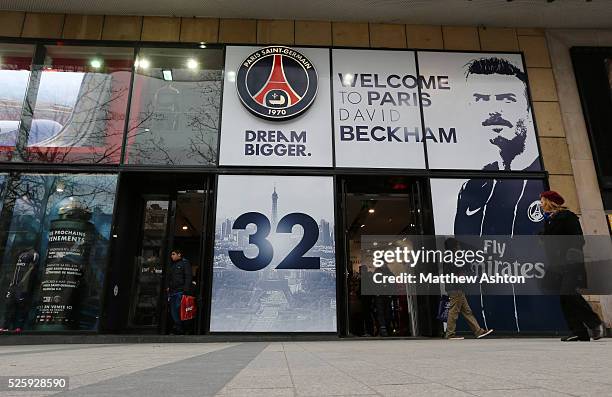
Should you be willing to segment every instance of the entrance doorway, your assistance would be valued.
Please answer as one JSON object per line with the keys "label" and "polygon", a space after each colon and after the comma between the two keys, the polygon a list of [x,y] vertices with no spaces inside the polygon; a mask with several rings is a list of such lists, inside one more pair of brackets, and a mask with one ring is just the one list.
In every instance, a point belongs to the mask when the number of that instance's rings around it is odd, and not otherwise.
{"label": "entrance doorway", "polygon": [[428,216],[430,212],[424,196],[424,181],[418,178],[399,176],[380,176],[348,176],[341,180],[343,196],[344,240],[346,257],[345,286],[347,301],[347,334],[354,336],[416,336],[433,334],[432,301],[437,301],[426,296],[406,295],[382,296],[362,295],[361,290],[361,273],[370,265],[362,263],[361,240],[362,236],[386,236],[421,235],[426,234],[430,223]]}
{"label": "entrance doorway", "polygon": [[207,288],[202,288],[207,277],[201,269],[207,253],[204,248],[207,242],[206,223],[210,193],[210,179],[201,175],[154,175],[137,173],[121,175],[114,246],[108,285],[110,292],[108,302],[114,302],[114,307],[106,303],[105,324],[109,331],[165,334],[171,332],[174,326],[166,293],[167,275],[171,265],[170,254],[173,250],[180,250],[191,265],[188,269],[192,281],[186,294],[195,296],[197,313],[194,319],[181,323],[186,334],[198,334],[202,329],[202,296]]}

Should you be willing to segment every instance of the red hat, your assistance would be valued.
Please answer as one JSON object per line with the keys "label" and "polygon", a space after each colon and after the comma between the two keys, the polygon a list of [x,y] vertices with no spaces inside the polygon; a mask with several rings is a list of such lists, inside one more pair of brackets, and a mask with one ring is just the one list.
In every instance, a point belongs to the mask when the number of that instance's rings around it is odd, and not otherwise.
{"label": "red hat", "polygon": [[565,201],[563,197],[558,193],[554,191],[545,191],[540,194],[541,199],[543,197],[559,205],[562,205]]}

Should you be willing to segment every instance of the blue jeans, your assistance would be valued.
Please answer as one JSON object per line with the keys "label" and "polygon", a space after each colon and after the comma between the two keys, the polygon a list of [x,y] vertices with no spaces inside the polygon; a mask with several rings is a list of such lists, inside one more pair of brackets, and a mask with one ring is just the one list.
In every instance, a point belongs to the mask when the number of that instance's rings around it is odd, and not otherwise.
{"label": "blue jeans", "polygon": [[183,332],[182,322],[180,318],[180,309],[183,292],[176,292],[174,293],[169,293],[168,297],[171,316],[174,323],[174,330],[177,332]]}

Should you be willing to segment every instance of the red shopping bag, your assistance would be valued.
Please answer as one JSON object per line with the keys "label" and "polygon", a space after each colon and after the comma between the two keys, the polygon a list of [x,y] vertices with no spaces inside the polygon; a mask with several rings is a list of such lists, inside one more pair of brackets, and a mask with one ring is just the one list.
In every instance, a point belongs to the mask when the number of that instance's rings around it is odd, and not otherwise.
{"label": "red shopping bag", "polygon": [[195,297],[186,295],[183,295],[181,300],[180,311],[180,319],[184,321],[193,319],[195,317],[196,309],[196,304]]}

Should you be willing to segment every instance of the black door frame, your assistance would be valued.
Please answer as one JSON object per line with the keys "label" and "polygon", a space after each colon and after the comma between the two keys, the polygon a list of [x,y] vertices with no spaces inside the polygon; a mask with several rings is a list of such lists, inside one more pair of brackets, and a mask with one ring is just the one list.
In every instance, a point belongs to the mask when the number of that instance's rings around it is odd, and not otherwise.
{"label": "black door frame", "polygon": [[[411,197],[411,204],[415,209],[420,210],[420,214],[417,218],[419,222],[417,226],[421,234],[432,234],[434,225],[432,215],[433,211],[431,199],[428,194],[429,180],[426,176],[411,175],[383,174],[373,175],[369,174],[357,175],[352,173],[336,175],[336,225],[337,279],[338,302],[342,302],[338,311],[338,335],[344,337],[354,337],[349,332],[349,318],[350,314],[348,296],[348,263],[350,256],[349,251],[347,227],[346,205],[347,195],[347,179],[358,177],[367,178],[404,177],[415,180],[417,183],[407,192]],[[428,327],[421,327],[422,322],[431,319],[432,315],[430,307],[430,298],[426,296],[419,300],[418,320],[420,328],[419,336],[436,334],[432,330],[431,324],[427,321]],[[385,194],[384,192],[378,193],[371,194]]]}
{"label": "black door frame", "polygon": [[[139,172],[122,172],[117,192],[116,214],[113,226],[113,242],[110,255],[111,259],[107,273],[105,292],[106,299],[103,304],[103,315],[100,332],[139,333],[151,332],[150,329],[131,327],[129,323],[129,314],[134,292],[131,283],[134,263],[126,265],[125,259],[132,260],[133,255],[138,255],[136,244],[140,244],[142,223],[144,215],[145,198],[157,196],[163,201],[168,200],[168,211],[162,261],[163,271],[159,301],[160,318],[157,330],[158,335],[166,332],[167,302],[165,291],[165,272],[173,246],[177,196],[179,190],[200,190],[204,192],[202,234],[199,242],[200,264],[200,277],[197,281],[201,287],[198,299],[198,316],[194,333],[199,334],[206,333],[208,328],[202,320],[202,316],[206,310],[206,305],[202,303],[203,297],[209,295],[209,282],[204,282],[207,277],[207,265],[212,259],[210,240],[214,243],[214,226],[209,223],[211,197],[211,174],[202,172],[178,173]],[[114,287],[118,285],[119,295],[114,294]]]}

